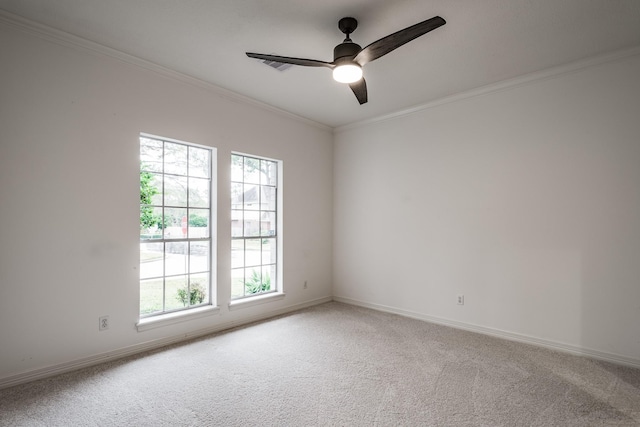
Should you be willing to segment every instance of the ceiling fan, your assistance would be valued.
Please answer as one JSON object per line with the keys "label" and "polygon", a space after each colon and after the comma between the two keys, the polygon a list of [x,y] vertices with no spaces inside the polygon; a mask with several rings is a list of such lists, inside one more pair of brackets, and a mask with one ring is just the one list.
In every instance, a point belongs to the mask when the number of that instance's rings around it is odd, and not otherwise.
{"label": "ceiling fan", "polygon": [[334,48],[334,58],[333,62],[256,53],[246,52],[247,57],[279,63],[316,67],[325,67],[333,69],[333,77],[336,81],[349,84],[358,101],[362,105],[368,101],[366,82],[363,77],[362,67],[366,64],[383,56],[414,39],[423,35],[445,24],[445,20],[438,16],[429,19],[396,32],[380,39],[363,48],[351,40],[350,35],[357,27],[357,19],[350,17],[341,18],[337,26],[346,36],[345,40]]}

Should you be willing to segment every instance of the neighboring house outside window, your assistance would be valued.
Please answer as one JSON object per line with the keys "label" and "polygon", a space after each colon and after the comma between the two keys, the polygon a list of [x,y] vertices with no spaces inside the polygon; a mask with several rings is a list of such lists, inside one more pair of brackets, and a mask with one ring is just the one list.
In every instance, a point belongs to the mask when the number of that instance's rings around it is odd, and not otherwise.
{"label": "neighboring house outside window", "polygon": [[282,290],[278,288],[279,279],[277,276],[279,259],[278,194],[279,171],[281,162],[242,154],[232,154],[232,174],[231,181],[232,259],[231,279],[232,283],[231,299],[238,299]]}
{"label": "neighboring house outside window", "polygon": [[213,170],[212,153],[214,149],[164,138],[141,134],[140,139],[140,316],[145,317],[188,309],[213,303],[212,296],[216,294],[212,272],[212,240],[211,231],[215,226],[212,195],[212,184]]}

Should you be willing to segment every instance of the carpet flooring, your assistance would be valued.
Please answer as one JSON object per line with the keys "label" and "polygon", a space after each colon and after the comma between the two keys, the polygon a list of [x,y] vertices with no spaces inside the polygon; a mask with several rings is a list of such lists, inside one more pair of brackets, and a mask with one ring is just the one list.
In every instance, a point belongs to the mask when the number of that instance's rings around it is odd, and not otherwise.
{"label": "carpet flooring", "polygon": [[5,426],[561,426],[640,426],[640,370],[579,357],[349,305],[331,302],[232,330],[128,358],[0,390],[0,425]]}

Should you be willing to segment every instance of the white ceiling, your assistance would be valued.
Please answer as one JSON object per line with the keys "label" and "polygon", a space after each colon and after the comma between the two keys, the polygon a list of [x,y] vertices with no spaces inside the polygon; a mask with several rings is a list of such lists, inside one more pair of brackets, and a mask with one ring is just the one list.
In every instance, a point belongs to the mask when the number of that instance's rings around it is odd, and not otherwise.
{"label": "white ceiling", "polygon": [[[496,82],[608,52],[640,45],[640,0],[303,0],[188,0],[0,0],[0,9],[135,56],[326,125],[334,127],[388,114]],[[282,73],[244,55],[247,51],[332,61],[333,48],[345,38],[336,25],[341,17],[354,16],[360,25],[351,38],[363,47],[384,36],[436,15],[442,16],[448,24],[363,67],[369,91],[369,103],[360,106],[348,86],[334,82],[328,68],[292,67]]]}

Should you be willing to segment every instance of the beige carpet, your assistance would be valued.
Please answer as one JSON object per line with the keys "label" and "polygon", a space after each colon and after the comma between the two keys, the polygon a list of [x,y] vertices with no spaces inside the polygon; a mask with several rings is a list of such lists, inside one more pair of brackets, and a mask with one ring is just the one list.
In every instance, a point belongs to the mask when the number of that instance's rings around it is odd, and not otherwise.
{"label": "beige carpet", "polygon": [[640,370],[618,366],[339,303],[329,303],[256,324],[145,354],[0,391],[0,425],[8,426],[384,426],[640,426]]}

